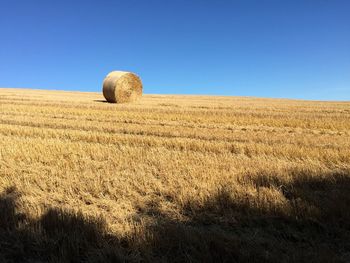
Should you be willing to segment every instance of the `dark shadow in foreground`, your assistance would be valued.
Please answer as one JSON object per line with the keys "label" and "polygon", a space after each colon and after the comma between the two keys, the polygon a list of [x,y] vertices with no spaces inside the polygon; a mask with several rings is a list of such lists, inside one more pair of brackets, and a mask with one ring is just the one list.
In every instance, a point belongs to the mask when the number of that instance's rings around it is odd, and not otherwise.
{"label": "dark shadow in foreground", "polygon": [[[138,227],[127,237],[120,237],[110,234],[103,219],[84,216],[78,213],[56,209],[50,209],[38,219],[33,219],[17,210],[19,194],[15,188],[9,188],[0,195],[0,262],[153,262],[350,262],[350,177],[348,171],[323,176],[319,179],[306,175],[295,178],[301,178],[288,185],[283,185],[283,193],[293,206],[288,216],[273,209],[258,209],[251,203],[240,200],[234,200],[226,188],[221,188],[215,196],[203,204],[189,203],[184,207],[182,213],[189,219],[184,222],[170,217],[162,212],[156,201],[139,208],[139,212],[134,218],[156,218],[155,223],[146,225],[143,229]],[[280,186],[276,176],[254,176],[257,187],[267,187]]]}

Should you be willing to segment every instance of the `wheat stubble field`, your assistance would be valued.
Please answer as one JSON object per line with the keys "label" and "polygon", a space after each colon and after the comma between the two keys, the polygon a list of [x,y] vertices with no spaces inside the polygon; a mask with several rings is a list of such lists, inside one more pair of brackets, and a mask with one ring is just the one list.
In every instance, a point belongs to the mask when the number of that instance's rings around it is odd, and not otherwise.
{"label": "wheat stubble field", "polygon": [[235,97],[147,95],[134,104],[106,104],[101,94],[0,88],[0,262],[116,262],[120,261],[151,262],[350,262],[350,102],[325,102]]}

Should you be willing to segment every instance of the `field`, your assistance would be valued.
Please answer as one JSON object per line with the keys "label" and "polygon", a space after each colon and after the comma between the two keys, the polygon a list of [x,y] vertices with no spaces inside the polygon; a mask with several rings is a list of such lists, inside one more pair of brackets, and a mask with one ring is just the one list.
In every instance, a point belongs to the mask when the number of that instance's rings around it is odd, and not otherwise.
{"label": "field", "polygon": [[100,93],[87,93],[16,89],[0,89],[0,262],[115,262],[119,261],[174,262],[350,262],[350,102],[327,102],[239,97],[144,95],[141,101],[131,104],[107,104]]}

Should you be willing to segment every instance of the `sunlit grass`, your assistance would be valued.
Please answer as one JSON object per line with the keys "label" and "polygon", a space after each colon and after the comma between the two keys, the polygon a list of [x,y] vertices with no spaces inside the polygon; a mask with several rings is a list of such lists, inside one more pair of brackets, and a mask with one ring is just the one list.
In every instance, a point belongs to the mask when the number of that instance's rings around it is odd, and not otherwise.
{"label": "sunlit grass", "polygon": [[[350,260],[350,102],[328,102],[226,97],[145,95],[139,102],[132,104],[111,104],[103,102],[101,94],[26,90],[0,89],[0,208],[0,259],[55,261],[83,260],[94,261],[122,260],[137,261],[222,261],[273,262],[304,261],[345,262]],[[16,244],[24,247],[19,254]]]}

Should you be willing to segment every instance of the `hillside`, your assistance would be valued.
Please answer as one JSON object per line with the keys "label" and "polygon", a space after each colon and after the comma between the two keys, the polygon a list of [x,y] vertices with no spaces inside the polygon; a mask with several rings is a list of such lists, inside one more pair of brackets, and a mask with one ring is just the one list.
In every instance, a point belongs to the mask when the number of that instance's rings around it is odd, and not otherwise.
{"label": "hillside", "polygon": [[87,261],[91,262],[126,261],[256,262],[350,262],[350,102],[327,102],[239,97],[160,95],[144,95],[141,101],[131,104],[107,104],[100,93],[92,93],[13,89],[0,89],[0,262],[7,261]]}

